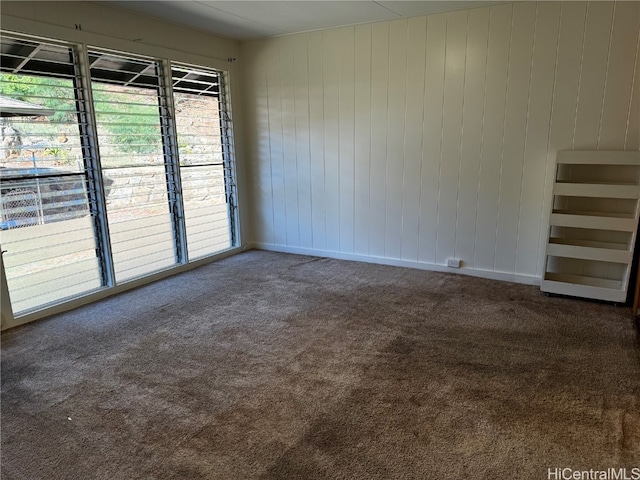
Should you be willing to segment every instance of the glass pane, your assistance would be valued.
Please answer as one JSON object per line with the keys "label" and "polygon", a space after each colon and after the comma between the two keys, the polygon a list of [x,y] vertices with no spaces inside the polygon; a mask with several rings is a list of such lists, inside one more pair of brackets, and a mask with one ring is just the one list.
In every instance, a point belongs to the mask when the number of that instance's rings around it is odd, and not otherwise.
{"label": "glass pane", "polygon": [[[2,111],[6,106],[15,111],[15,116],[3,117],[0,121],[2,148],[1,161],[5,176],[11,174],[27,175],[46,174],[58,172],[83,172],[84,168],[75,101],[75,91],[72,80],[26,75],[1,73],[0,78],[0,94],[2,98]],[[39,107],[41,115],[37,115]]]}
{"label": "glass pane", "polygon": [[170,267],[176,263],[174,235],[169,205],[159,109],[157,67],[155,62],[92,52],[90,56],[92,60],[92,84],[100,155],[104,182],[108,189],[107,202],[107,213],[116,282],[121,282],[152,273]]}
{"label": "glass pane", "polygon": [[102,170],[105,182],[110,184],[107,199],[107,212],[115,274],[118,282],[142,276],[171,266],[176,263],[174,251],[174,240],[169,211],[164,167],[124,167],[122,168]]}
{"label": "glass pane", "polygon": [[176,123],[178,135],[178,144],[180,164],[184,166],[210,164],[214,163],[223,164],[223,141],[221,133],[218,101],[217,97],[203,97],[187,93],[175,92],[174,97],[176,105]]}
{"label": "glass pane", "polygon": [[224,154],[227,147],[221,125],[219,98],[219,76],[216,72],[173,66],[174,97],[176,112],[176,122],[183,194],[188,253],[190,260],[219,252],[232,246],[232,225],[229,205],[227,201],[227,187]]}
{"label": "glass pane", "polygon": [[224,173],[222,165],[184,168],[181,171],[185,212],[185,219],[189,257],[192,259],[215,253],[231,247],[231,235],[228,206],[225,200],[224,187]]}
{"label": "glass pane", "polygon": [[18,314],[99,288],[101,284],[93,225],[89,212],[83,178],[79,176],[3,182],[1,188],[2,208],[0,238],[5,253],[3,259],[14,312]]}
{"label": "glass pane", "polygon": [[93,93],[99,142],[101,162],[103,168],[116,168],[128,166],[163,165],[164,161],[158,103],[157,90],[109,84],[102,84],[93,82]]}
{"label": "glass pane", "polygon": [[[15,51],[16,72],[0,74],[0,98],[3,114],[0,120],[1,139],[0,150],[0,241],[5,252],[3,259],[14,313],[18,315],[92,291],[101,287],[100,263],[97,254],[94,226],[89,207],[73,76],[60,77],[48,69],[45,59],[54,59],[53,69],[73,73],[73,64],[69,63],[73,57],[69,48],[14,40],[6,37],[2,41],[4,51]],[[20,73],[28,67],[32,69],[28,74]],[[43,70],[36,74],[37,67]]]}

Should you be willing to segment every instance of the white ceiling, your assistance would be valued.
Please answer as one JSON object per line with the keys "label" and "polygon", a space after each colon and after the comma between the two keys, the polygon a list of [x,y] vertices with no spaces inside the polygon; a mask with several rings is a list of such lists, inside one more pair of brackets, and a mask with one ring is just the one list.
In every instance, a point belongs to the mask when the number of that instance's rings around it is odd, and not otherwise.
{"label": "white ceiling", "polygon": [[419,0],[407,1],[396,0],[386,1],[358,0],[336,1],[337,0],[257,1],[242,0],[230,1],[207,0],[203,1],[189,0],[139,1],[118,0],[105,3],[213,33],[219,35],[242,40],[294,33],[356,24],[391,20],[406,17],[419,16],[478,7],[500,3],[499,1],[423,1]]}

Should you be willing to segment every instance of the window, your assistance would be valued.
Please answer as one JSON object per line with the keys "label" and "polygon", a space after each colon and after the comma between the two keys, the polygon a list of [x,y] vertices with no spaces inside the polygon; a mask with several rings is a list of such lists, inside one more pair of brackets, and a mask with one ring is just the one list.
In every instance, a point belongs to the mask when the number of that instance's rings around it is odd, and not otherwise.
{"label": "window", "polygon": [[4,264],[14,312],[19,313],[70,297],[83,294],[99,288],[103,282],[93,215],[95,208],[87,188],[89,180],[83,152],[84,120],[80,103],[84,94],[78,76],[77,52],[72,47],[2,37],[2,72],[0,76],[0,99],[2,144],[0,148],[0,240],[4,253]]}
{"label": "window", "polygon": [[155,59],[96,49],[83,51],[62,43],[40,41],[9,34],[2,36],[0,91],[1,130],[0,159],[0,239],[12,307],[17,316],[99,289],[109,287],[236,246],[235,213],[235,191],[231,123],[224,86],[224,75],[214,69],[177,64],[169,65]]}
{"label": "window", "polygon": [[230,120],[226,107],[220,74],[214,71],[178,65],[172,65],[173,92],[181,178],[188,253],[190,259],[201,257],[227,248],[234,244],[233,233],[234,211],[228,207],[234,203],[232,197],[234,189],[233,173],[229,159],[232,158],[231,149]]}
{"label": "window", "polygon": [[175,251],[174,228],[170,212],[169,193],[167,186],[167,169],[172,160],[169,156],[165,157],[162,134],[162,122],[167,122],[167,112],[161,109],[162,97],[160,67],[157,61],[99,52],[90,51],[89,56],[92,88],[99,148],[103,178],[111,186],[106,205],[116,283],[128,280],[174,265],[180,260]]}

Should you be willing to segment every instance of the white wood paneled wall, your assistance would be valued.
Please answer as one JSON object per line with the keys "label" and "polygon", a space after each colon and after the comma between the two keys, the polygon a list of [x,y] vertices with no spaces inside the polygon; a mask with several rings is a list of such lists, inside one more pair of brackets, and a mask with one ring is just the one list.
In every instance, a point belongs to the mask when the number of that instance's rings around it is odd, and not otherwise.
{"label": "white wood paneled wall", "polygon": [[461,258],[464,267],[484,275],[527,280],[541,276],[556,152],[560,150],[638,150],[640,142],[640,81],[638,57],[640,2],[519,2],[465,11],[293,35],[244,44],[245,86],[244,96],[253,212],[252,241],[265,248],[438,267],[449,258]]}

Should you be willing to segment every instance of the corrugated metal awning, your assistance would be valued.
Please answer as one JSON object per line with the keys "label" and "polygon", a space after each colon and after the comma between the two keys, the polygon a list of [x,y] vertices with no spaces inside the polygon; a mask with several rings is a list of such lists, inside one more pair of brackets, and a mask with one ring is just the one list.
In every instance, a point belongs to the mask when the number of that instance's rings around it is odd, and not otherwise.
{"label": "corrugated metal awning", "polygon": [[40,116],[49,116],[54,114],[54,110],[35,104],[6,97],[0,96],[0,117]]}

